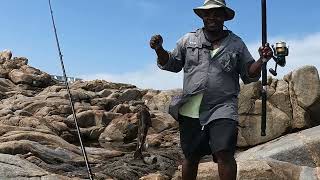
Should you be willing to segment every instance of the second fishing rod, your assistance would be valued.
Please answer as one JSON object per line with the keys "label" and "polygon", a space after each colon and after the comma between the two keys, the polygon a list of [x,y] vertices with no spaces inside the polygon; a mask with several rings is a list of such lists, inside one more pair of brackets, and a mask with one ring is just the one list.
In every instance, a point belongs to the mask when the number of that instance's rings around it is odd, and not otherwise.
{"label": "second fishing rod", "polygon": [[52,23],[53,28],[55,36],[56,43],[59,55],[61,66],[65,83],[66,88],[69,96],[70,105],[72,110],[74,122],[76,127],[77,132],[83,156],[85,161],[88,174],[90,180],[93,180],[93,176],[90,165],[88,159],[86,151],[84,146],[82,140],[80,129],[77,122],[77,118],[75,110],[74,105],[72,98],[72,94],[71,94],[68,82],[67,77],[65,70],[63,59],[63,55],[62,54],[58,37],[56,27],[54,18],[51,4],[51,0],[47,0],[49,1],[49,5]]}

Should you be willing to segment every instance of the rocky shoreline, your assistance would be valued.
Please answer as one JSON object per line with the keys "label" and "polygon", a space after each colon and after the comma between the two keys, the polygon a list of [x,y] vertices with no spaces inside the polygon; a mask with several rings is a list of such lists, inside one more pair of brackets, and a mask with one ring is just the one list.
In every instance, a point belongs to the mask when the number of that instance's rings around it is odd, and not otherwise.
{"label": "rocky shoreline", "polygon": [[[101,80],[93,81],[75,81],[70,87],[81,132],[93,173],[96,179],[180,179],[182,154],[179,145],[178,123],[167,113],[169,104],[172,97],[179,94],[181,90],[171,90],[165,91],[146,89],[140,89],[133,85],[109,82]],[[23,57],[12,57],[11,51],[2,51],[0,57],[0,179],[84,179],[88,178],[85,164],[81,152],[65,87],[55,80],[48,74],[28,65],[28,59]],[[312,66],[306,66],[291,72],[282,79],[268,78],[268,102],[267,137],[260,137],[260,115],[261,103],[259,91],[261,87],[259,82],[241,86],[241,92],[239,99],[240,130],[238,141],[239,152],[237,155],[239,179],[255,179],[259,178],[270,179],[320,179],[320,81],[317,69]],[[149,107],[152,120],[152,126],[149,130],[147,140],[149,147],[145,153],[146,160],[133,160],[133,153],[136,145],[137,129],[137,106],[144,103]],[[199,168],[199,179],[217,179],[217,166],[205,159]]]}

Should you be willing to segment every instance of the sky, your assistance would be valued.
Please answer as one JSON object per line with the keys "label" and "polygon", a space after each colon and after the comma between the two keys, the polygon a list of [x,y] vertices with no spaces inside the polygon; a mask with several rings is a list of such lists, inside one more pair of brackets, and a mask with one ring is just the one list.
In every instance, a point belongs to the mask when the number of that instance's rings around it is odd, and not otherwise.
{"label": "sky", "polygon": [[[174,48],[178,39],[185,34],[202,27],[202,20],[194,14],[193,8],[203,5],[202,0],[75,0],[51,0],[67,75],[87,80],[102,79],[109,81],[134,84],[140,88],[163,89],[173,89],[182,87],[182,73],[173,73],[160,70],[156,64],[156,56],[154,52],[149,46],[149,41],[152,35],[161,34],[164,39],[164,48],[170,51]],[[29,65],[51,74],[62,75],[57,48],[55,42],[48,4],[48,0],[1,0],[1,6],[0,17],[1,21],[0,36],[0,50],[7,49],[12,51],[14,56],[22,56],[29,58]],[[267,0],[268,26],[268,43],[273,44],[279,41],[285,41],[289,45],[290,53],[287,59],[287,65],[278,69],[278,79],[293,70],[306,65],[312,65],[320,69],[320,0],[309,0],[305,2],[288,0]],[[254,57],[258,58],[257,50],[261,43],[261,0],[226,0],[229,7],[235,10],[236,14],[235,18],[225,24],[228,28],[243,39]],[[274,62],[268,63],[268,68],[274,68]]]}

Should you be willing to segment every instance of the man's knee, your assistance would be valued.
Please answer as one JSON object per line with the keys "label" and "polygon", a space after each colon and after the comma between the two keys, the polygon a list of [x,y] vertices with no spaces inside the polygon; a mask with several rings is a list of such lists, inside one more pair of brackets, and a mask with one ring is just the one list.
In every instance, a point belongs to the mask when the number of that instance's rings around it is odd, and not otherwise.
{"label": "man's knee", "polygon": [[200,160],[200,158],[198,157],[187,157],[189,158],[184,158],[184,164],[190,166],[194,166],[199,164]]}
{"label": "man's knee", "polygon": [[220,152],[216,152],[214,155],[218,163],[222,163],[224,164],[229,163],[233,163],[235,160],[234,155],[235,154],[230,151],[218,151]]}

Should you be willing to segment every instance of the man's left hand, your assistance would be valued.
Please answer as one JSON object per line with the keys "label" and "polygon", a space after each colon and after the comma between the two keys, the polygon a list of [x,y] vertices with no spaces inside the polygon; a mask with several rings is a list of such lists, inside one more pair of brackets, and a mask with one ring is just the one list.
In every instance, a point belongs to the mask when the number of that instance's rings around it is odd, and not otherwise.
{"label": "man's left hand", "polygon": [[270,46],[269,47],[269,43],[266,43],[265,46],[261,46],[258,51],[261,59],[265,60],[266,61],[270,60],[273,56],[273,52]]}

